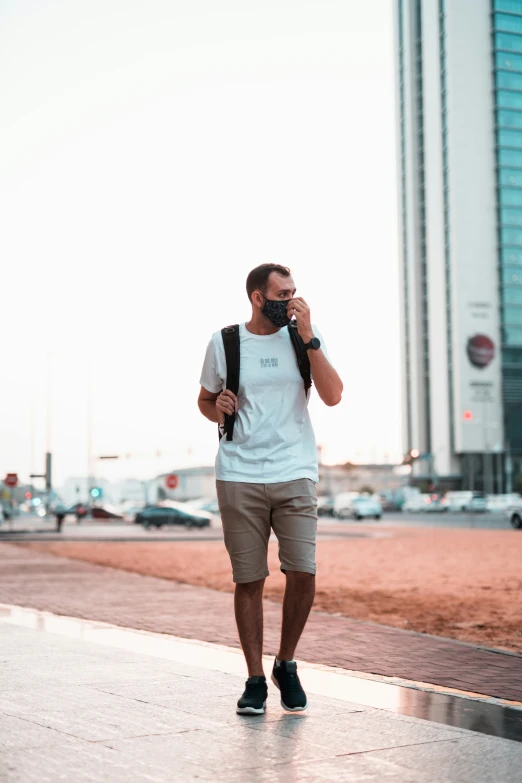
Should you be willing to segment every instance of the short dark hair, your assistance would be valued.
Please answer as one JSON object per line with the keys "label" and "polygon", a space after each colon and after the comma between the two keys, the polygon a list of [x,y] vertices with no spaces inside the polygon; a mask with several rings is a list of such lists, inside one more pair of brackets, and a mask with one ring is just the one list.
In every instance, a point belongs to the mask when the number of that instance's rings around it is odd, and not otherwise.
{"label": "short dark hair", "polygon": [[282,265],[271,263],[264,263],[252,270],[249,274],[246,281],[246,289],[248,297],[251,301],[252,294],[255,290],[259,290],[264,294],[266,293],[269,277],[272,272],[275,272],[284,277],[290,277],[291,273],[290,269]]}

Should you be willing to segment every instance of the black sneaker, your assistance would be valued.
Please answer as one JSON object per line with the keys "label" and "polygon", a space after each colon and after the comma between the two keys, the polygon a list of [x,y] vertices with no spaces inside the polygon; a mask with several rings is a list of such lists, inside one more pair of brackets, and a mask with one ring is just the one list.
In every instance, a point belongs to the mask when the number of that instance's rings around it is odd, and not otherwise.
{"label": "black sneaker", "polygon": [[266,705],[266,701],[268,692],[266,680],[265,676],[255,676],[248,678],[245,684],[245,690],[237,704],[237,713],[244,714],[264,714]]}
{"label": "black sneaker", "polygon": [[301,685],[297,672],[297,665],[295,661],[288,662],[283,660],[278,664],[275,660],[271,679],[274,684],[281,692],[281,706],[288,711],[304,711],[307,707],[307,697]]}

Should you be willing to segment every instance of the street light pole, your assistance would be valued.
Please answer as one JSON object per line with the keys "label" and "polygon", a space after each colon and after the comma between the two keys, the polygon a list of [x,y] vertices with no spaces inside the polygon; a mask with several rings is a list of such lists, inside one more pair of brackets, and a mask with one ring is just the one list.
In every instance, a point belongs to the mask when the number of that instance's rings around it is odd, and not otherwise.
{"label": "street light pole", "polygon": [[92,483],[92,357],[89,355],[87,366],[87,503],[90,503]]}
{"label": "street light pole", "polygon": [[51,452],[51,436],[52,414],[52,357],[49,352],[47,355],[47,400],[46,423],[46,434],[47,452]]}
{"label": "street light pole", "polygon": [[46,423],[46,439],[47,445],[45,461],[46,493],[46,513],[49,514],[52,500],[52,410],[52,356],[50,352],[47,355],[47,400]]}

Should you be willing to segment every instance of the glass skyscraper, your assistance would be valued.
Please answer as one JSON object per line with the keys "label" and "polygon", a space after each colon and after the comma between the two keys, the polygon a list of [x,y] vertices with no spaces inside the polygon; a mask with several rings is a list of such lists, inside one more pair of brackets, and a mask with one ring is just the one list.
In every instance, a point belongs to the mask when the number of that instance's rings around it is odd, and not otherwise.
{"label": "glass skyscraper", "polygon": [[518,459],[522,453],[522,0],[494,0],[492,11],[492,28],[497,165],[498,221],[498,246],[499,282],[502,332],[502,383],[506,439],[515,458],[516,475],[520,472]]}
{"label": "glass skyscraper", "polygon": [[522,487],[522,0],[395,0],[395,30],[402,314],[404,431],[405,450],[417,449],[421,455],[413,467],[417,480],[449,487],[501,492]]}

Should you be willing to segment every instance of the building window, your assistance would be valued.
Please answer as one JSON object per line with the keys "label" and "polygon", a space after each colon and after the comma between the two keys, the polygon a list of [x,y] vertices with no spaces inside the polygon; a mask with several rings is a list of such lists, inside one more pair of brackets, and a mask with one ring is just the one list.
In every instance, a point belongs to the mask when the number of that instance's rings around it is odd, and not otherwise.
{"label": "building window", "polygon": [[496,38],[496,45],[497,49],[512,52],[517,52],[522,53],[522,36],[508,33],[497,33]]}
{"label": "building window", "polygon": [[522,189],[510,188],[500,188],[500,203],[501,207],[517,207],[522,208]]}
{"label": "building window", "polygon": [[496,80],[497,88],[522,91],[522,74],[515,73],[511,73],[504,71],[497,71]]}
{"label": "building window", "polygon": [[522,248],[510,247],[503,247],[501,251],[501,261],[503,265],[512,266],[522,266]]}
{"label": "building window", "polygon": [[506,188],[522,188],[522,170],[512,169],[499,169],[499,184],[502,186],[506,186],[503,190],[504,193],[511,192]]}
{"label": "building window", "polygon": [[522,286],[514,287],[506,286],[504,292],[504,305],[522,305]]}
{"label": "building window", "polygon": [[522,269],[516,268],[504,267],[502,270],[502,277],[503,289],[505,290],[509,287],[518,286],[522,286]]}
{"label": "building window", "polygon": [[522,14],[522,0],[494,0],[494,9],[496,10],[509,12],[513,13]]}
{"label": "building window", "polygon": [[500,149],[498,155],[498,162],[500,166],[522,168],[522,151],[512,150]]}
{"label": "building window", "polygon": [[513,208],[501,208],[500,213],[501,225],[518,226],[522,226],[522,210],[518,210]]}
{"label": "building window", "polygon": [[497,123],[500,127],[509,129],[514,128],[522,128],[522,112],[509,110],[500,110],[497,114]]}
{"label": "building window", "polygon": [[518,148],[522,149],[522,131],[515,130],[511,130],[499,129],[498,136],[498,142],[499,146],[503,147]]}
{"label": "building window", "polygon": [[510,306],[512,307],[504,307],[503,311],[504,319],[504,323],[508,326],[514,326],[518,327],[522,326],[522,307]]}
{"label": "building window", "polygon": [[522,72],[522,55],[513,54],[509,54],[502,52],[497,52],[496,57],[496,66],[500,69],[504,69],[510,71]]}
{"label": "building window", "polygon": [[522,94],[518,94],[515,92],[504,90],[499,90],[497,93],[497,107],[503,109],[509,109],[522,111]]}
{"label": "building window", "polygon": [[511,245],[522,246],[522,231],[517,229],[509,228],[501,228],[500,237],[502,245]]}
{"label": "building window", "polygon": [[518,32],[522,33],[522,18],[517,17],[500,13],[496,13],[494,19],[494,24],[495,30],[499,31]]}
{"label": "building window", "polygon": [[501,187],[499,192],[500,196],[500,203],[501,207],[515,207],[522,208],[522,188],[510,187]]}
{"label": "building window", "polygon": [[504,337],[504,344],[508,346],[522,346],[522,328],[518,327],[512,327],[508,326],[503,329]]}

